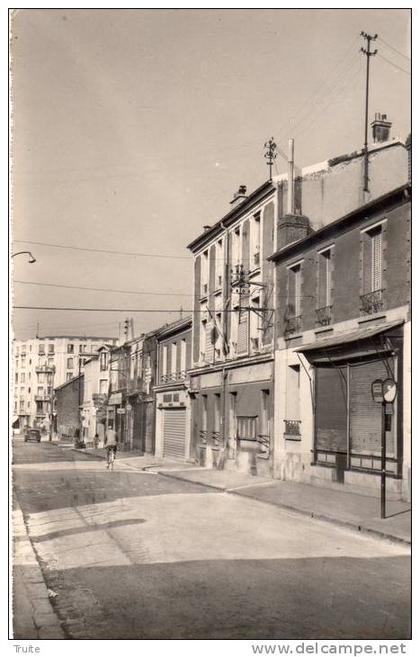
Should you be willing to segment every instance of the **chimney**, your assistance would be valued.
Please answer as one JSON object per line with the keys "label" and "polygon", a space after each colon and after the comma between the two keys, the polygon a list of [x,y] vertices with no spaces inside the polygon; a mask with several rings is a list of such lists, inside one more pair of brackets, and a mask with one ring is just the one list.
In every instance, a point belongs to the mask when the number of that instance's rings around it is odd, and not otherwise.
{"label": "chimney", "polygon": [[247,198],[247,197],[246,193],[247,189],[245,185],[240,185],[237,192],[235,193],[233,198],[230,204],[232,208],[237,206],[238,205]]}
{"label": "chimney", "polygon": [[392,122],[388,121],[386,114],[375,113],[375,120],[371,123],[372,129],[372,134],[374,143],[383,142],[389,141]]}

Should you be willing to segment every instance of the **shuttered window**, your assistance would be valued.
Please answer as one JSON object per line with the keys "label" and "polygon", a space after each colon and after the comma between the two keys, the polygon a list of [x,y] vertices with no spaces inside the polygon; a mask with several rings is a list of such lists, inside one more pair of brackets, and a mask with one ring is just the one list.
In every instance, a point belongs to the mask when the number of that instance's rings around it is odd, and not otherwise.
{"label": "shuttered window", "polygon": [[319,252],[318,271],[318,307],[321,308],[331,305],[331,250],[329,249],[320,253]]}
{"label": "shuttered window", "polygon": [[364,233],[362,238],[363,248],[363,294],[382,289],[383,247],[383,231],[382,224]]}
{"label": "shuttered window", "polygon": [[[248,311],[243,311],[239,311],[238,329],[237,352],[242,353],[246,352],[248,348],[248,323],[249,325],[248,316]],[[249,302],[248,299],[244,301],[244,305],[248,305]]]}
{"label": "shuttered window", "polygon": [[301,315],[301,263],[288,269],[288,313],[289,317],[296,317]]}
{"label": "shuttered window", "polygon": [[[373,401],[371,393],[371,384],[374,379],[387,379],[393,372],[393,359],[384,359],[350,366],[350,447],[352,453],[361,454],[380,454],[381,442],[381,421],[382,405]],[[391,431],[386,434],[387,446],[387,455],[391,456],[395,453],[394,440],[394,430],[395,422],[391,422]]]}
{"label": "shuttered window", "polygon": [[334,367],[316,367],[316,449],[337,452],[347,452],[347,388],[346,365]]}

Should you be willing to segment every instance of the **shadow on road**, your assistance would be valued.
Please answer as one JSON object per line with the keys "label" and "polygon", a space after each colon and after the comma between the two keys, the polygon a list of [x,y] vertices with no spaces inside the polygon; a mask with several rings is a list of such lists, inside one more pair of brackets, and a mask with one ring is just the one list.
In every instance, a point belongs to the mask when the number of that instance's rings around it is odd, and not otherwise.
{"label": "shadow on road", "polygon": [[124,527],[142,524],[147,521],[144,519],[135,518],[133,519],[128,519],[111,521],[104,523],[94,524],[86,526],[72,528],[60,530],[32,538],[32,543],[38,543],[54,539],[80,534],[86,534],[86,532],[99,531]]}

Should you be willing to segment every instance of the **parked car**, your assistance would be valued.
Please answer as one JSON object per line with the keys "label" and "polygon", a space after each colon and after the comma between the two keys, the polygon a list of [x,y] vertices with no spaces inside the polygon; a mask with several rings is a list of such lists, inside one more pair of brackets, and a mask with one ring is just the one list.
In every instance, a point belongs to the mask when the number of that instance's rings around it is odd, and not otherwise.
{"label": "parked car", "polygon": [[24,440],[25,442],[30,441],[41,442],[41,433],[39,429],[29,429],[25,432],[25,436]]}

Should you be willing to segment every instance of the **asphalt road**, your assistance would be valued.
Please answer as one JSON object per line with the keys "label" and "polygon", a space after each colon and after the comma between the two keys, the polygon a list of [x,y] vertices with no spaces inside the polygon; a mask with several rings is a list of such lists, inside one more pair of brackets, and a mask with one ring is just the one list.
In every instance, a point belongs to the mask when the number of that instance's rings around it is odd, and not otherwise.
{"label": "asphalt road", "polygon": [[28,531],[49,588],[55,593],[54,607],[69,638],[82,639],[404,639],[410,638],[410,560],[408,547],[381,541],[248,499],[158,475],[130,470],[117,462],[114,473],[106,471],[103,461],[55,445],[14,442],[14,490],[23,511]]}

